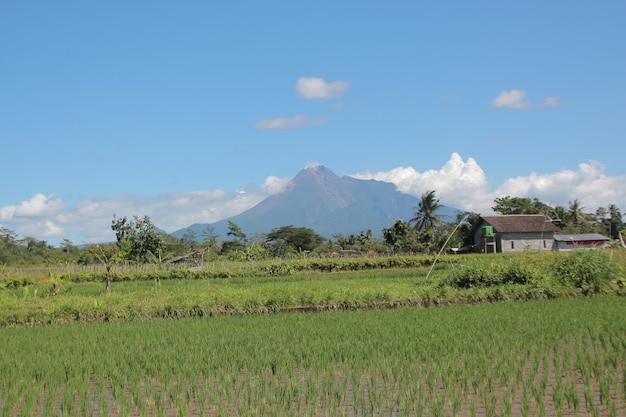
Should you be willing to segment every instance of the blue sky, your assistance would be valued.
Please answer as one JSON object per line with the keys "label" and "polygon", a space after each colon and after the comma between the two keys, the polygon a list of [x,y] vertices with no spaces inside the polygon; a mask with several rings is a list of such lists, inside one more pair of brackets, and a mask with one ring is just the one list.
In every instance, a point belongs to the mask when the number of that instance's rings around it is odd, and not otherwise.
{"label": "blue sky", "polygon": [[626,54],[622,53],[626,39],[626,1],[481,2],[371,1],[313,2],[253,1],[8,1],[0,3],[0,225],[19,234],[57,242],[64,237],[79,243],[109,240],[111,216],[149,215],[158,226],[170,232],[196,222],[209,223],[237,214],[276,192],[305,166],[321,163],[338,174],[395,182],[400,190],[417,195],[434,188],[444,205],[487,213],[495,197],[506,195],[534,197],[553,205],[579,199],[589,212],[612,203],[626,210]]}

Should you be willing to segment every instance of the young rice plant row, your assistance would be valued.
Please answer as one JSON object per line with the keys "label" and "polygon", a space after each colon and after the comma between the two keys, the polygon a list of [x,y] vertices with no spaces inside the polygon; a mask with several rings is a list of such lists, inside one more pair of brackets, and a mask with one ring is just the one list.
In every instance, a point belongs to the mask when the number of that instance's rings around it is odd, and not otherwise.
{"label": "young rice plant row", "polygon": [[626,298],[615,296],[592,296],[565,299],[459,305],[424,309],[408,308],[271,315],[254,315],[108,323],[77,323],[60,326],[0,328],[0,412],[2,416],[299,416],[625,416],[626,392]]}

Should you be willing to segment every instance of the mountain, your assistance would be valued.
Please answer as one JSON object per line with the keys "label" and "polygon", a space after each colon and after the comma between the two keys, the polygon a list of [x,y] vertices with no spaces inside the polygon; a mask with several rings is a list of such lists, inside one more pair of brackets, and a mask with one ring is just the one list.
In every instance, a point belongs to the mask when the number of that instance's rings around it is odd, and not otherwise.
{"label": "mountain", "polygon": [[[374,180],[361,180],[346,176],[339,177],[323,165],[301,170],[280,193],[270,196],[255,206],[240,214],[212,224],[194,224],[171,234],[176,237],[181,238],[187,229],[193,230],[201,240],[203,231],[208,227],[213,227],[220,240],[226,240],[229,220],[238,225],[244,233],[250,237],[259,233],[267,233],[275,228],[283,226],[306,227],[325,237],[330,238],[335,234],[347,235],[371,229],[374,236],[382,236],[382,229],[392,226],[399,217],[406,221],[413,217],[419,198],[399,192],[393,184]],[[454,215],[455,209],[443,208],[441,214]]]}

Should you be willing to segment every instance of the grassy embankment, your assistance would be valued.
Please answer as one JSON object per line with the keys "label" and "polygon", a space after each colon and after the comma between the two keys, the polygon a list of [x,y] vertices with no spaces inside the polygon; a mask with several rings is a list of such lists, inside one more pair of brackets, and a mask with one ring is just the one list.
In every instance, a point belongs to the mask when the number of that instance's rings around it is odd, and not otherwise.
{"label": "grassy embankment", "polygon": [[321,259],[207,264],[202,270],[143,268],[137,270],[116,266],[111,294],[104,294],[103,269],[52,268],[21,270],[5,270],[0,277],[0,326],[64,323],[78,321],[111,321],[234,314],[255,314],[283,311],[329,310],[395,307],[410,305],[421,306],[501,300],[559,298],[583,294],[614,294],[624,292],[626,252],[621,250],[563,253],[526,253],[511,255],[446,256],[439,260],[429,277],[428,273],[433,257],[407,257],[344,259]]}

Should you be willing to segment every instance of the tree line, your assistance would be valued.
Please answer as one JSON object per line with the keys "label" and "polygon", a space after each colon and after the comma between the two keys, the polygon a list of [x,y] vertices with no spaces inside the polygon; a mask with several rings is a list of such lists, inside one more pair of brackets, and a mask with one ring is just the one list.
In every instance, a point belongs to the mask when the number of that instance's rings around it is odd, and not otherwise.
{"label": "tree line", "polygon": [[[0,226],[0,266],[79,264],[101,263],[109,268],[118,263],[131,264],[164,264],[176,257],[195,251],[202,250],[206,259],[255,260],[279,257],[326,256],[348,250],[363,253],[394,254],[428,254],[436,252],[447,240],[449,246],[458,248],[472,244],[472,229],[482,216],[473,212],[458,212],[451,218],[441,214],[442,204],[433,189],[422,194],[411,219],[398,219],[390,226],[382,229],[382,237],[375,237],[372,230],[365,230],[352,234],[334,234],[331,239],[320,236],[312,229],[290,225],[278,227],[268,233],[249,236],[234,222],[229,221],[227,235],[222,241],[210,226],[203,230],[200,237],[190,229],[180,239],[158,232],[149,216],[120,217],[114,216],[111,225],[116,237],[116,242],[96,245],[78,246],[66,238],[56,247],[31,237],[21,238],[13,231]],[[542,214],[555,223],[564,233],[599,233],[617,239],[620,231],[625,227],[620,209],[613,203],[589,213],[578,200],[571,201],[567,207],[548,205],[536,199],[506,196],[494,199],[493,212],[504,215],[519,214]]]}

